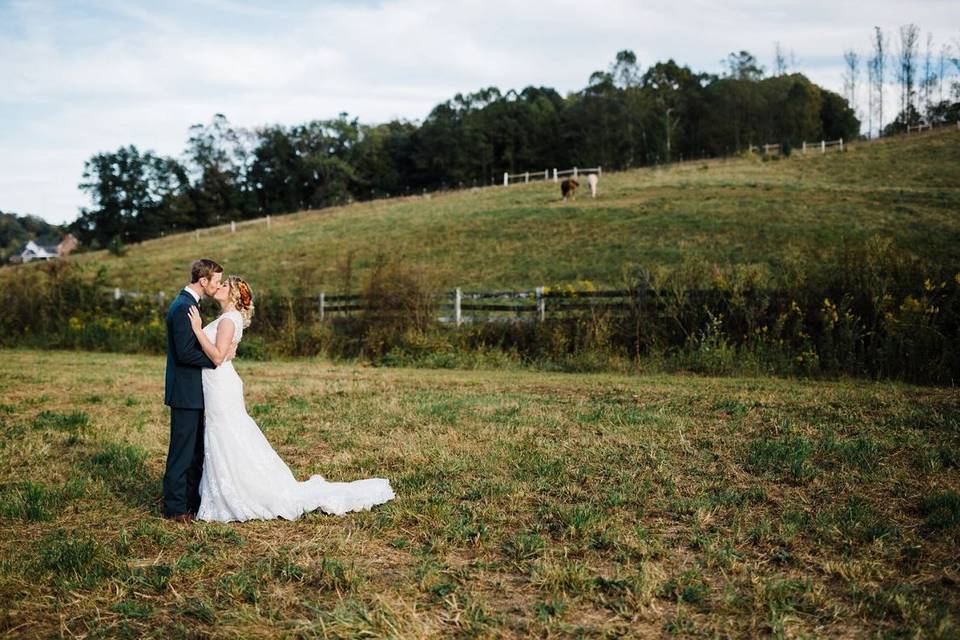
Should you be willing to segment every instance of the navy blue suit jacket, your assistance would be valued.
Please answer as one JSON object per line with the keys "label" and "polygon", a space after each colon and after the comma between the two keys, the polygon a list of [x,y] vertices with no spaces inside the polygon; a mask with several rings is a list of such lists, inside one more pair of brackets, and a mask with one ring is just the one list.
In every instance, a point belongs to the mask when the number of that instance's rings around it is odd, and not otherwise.
{"label": "navy blue suit jacket", "polygon": [[169,307],[166,317],[167,345],[167,358],[165,380],[165,404],[173,408],[204,409],[201,368],[215,368],[216,366],[203,352],[199,342],[193,332],[187,315],[189,308],[199,305],[188,292],[181,290]]}

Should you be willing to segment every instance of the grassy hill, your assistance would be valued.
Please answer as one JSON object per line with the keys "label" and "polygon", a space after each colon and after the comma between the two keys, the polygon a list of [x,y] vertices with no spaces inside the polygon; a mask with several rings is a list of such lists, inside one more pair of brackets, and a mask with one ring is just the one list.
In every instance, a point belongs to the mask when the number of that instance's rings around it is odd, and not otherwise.
{"label": "grassy hill", "polygon": [[125,258],[99,251],[76,258],[81,263],[106,267],[111,282],[128,289],[151,292],[178,288],[192,258],[206,256],[222,261],[228,272],[246,275],[255,289],[285,291],[301,285],[307,292],[343,289],[339,266],[352,251],[354,275],[361,278],[379,251],[426,266],[444,287],[485,288],[526,288],[542,284],[553,285],[584,279],[599,285],[616,285],[639,267],[653,270],[699,259],[721,265],[747,265],[766,273],[777,272],[788,261],[830,263],[848,240],[857,241],[876,235],[894,238],[897,244],[933,262],[960,264],[960,191],[956,179],[960,165],[960,131],[941,131],[849,146],[845,153],[795,155],[779,161],[762,162],[756,158],[709,161],[604,174],[596,201],[582,194],[575,203],[561,203],[557,185],[543,182],[373,201],[274,218],[270,230],[263,224],[207,231],[197,241],[192,234],[170,236],[130,247]]}

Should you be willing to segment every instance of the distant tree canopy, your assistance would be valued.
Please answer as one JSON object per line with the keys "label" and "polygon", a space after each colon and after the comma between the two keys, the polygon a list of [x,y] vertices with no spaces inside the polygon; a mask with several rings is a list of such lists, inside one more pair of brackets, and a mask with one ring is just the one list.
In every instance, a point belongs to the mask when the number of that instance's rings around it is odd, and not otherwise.
{"label": "distant tree canopy", "polygon": [[723,76],[698,73],[669,59],[641,70],[633,51],[620,51],[608,70],[592,73],[585,88],[564,97],[549,87],[526,87],[520,92],[489,87],[470,94],[459,94],[435,107],[421,124],[399,120],[377,125],[364,125],[346,115],[293,126],[271,125],[253,131],[234,127],[219,113],[206,125],[193,125],[182,159],[159,157],[131,146],[94,156],[85,163],[83,189],[90,195],[94,207],[84,210],[70,228],[87,244],[103,246],[113,240],[138,241],[166,233],[237,220],[411,192],[496,183],[504,172],[601,165],[611,170],[661,163],[681,158],[727,156],[752,144],[783,143],[857,137],[860,124],[844,98],[812,83],[802,73],[769,77],[749,52],[730,53]]}

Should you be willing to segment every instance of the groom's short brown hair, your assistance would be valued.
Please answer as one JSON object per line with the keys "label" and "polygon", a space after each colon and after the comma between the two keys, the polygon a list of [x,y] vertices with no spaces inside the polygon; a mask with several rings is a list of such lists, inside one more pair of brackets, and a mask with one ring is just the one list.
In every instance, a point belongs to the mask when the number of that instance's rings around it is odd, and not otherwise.
{"label": "groom's short brown hair", "polygon": [[210,279],[214,273],[222,273],[223,269],[221,265],[209,259],[198,259],[191,264],[191,283],[197,283],[200,279],[205,278]]}

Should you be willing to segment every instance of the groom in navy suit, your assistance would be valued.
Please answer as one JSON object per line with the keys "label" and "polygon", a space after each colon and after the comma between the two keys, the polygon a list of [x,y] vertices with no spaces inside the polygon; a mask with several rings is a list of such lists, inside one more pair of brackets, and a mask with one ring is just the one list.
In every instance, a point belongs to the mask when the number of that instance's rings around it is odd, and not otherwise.
{"label": "groom in navy suit", "polygon": [[[194,261],[191,267],[191,283],[183,288],[171,303],[166,316],[167,346],[167,358],[165,380],[165,403],[171,409],[171,433],[163,485],[164,502],[163,509],[164,517],[183,522],[191,522],[200,505],[199,489],[204,455],[204,404],[201,372],[203,368],[216,368],[215,364],[204,354],[192,330],[187,313],[190,308],[198,305],[202,295],[213,296],[221,284],[223,268],[212,260],[203,259]],[[227,361],[235,355],[235,344],[227,355]]]}

